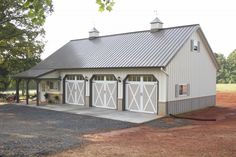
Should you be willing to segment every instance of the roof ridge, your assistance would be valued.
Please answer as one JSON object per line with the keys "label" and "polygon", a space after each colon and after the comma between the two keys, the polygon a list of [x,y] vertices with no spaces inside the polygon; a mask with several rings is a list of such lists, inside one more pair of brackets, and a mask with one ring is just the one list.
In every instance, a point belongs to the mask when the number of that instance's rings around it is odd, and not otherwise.
{"label": "roof ridge", "polygon": [[[151,32],[150,28],[149,30],[145,30],[137,31],[127,32],[121,33],[111,34],[99,36],[97,38],[107,37],[120,35],[131,34],[145,32]],[[172,29],[186,27],[197,26],[201,26],[198,24],[192,24],[188,25],[184,25],[169,27],[159,29],[161,30]],[[70,41],[74,41],[85,40],[89,39],[88,36],[87,38],[75,39],[70,40]]]}

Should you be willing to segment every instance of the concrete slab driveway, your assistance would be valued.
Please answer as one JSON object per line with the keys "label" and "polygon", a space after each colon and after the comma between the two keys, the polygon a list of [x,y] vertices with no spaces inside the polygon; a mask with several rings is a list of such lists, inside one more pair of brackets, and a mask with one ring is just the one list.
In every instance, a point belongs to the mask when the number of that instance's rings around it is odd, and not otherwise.
{"label": "concrete slab driveway", "polygon": [[17,105],[4,105],[0,107],[0,156],[40,156],[64,150],[72,147],[76,147],[80,145],[85,142],[81,137],[82,134],[93,133],[110,130],[130,127],[135,126],[135,124],[126,122],[112,120],[83,115],[71,114],[67,113],[48,110]]}
{"label": "concrete slab driveway", "polygon": [[53,104],[51,105],[44,105],[40,106],[30,105],[32,107],[42,108],[45,109],[57,111],[61,111],[76,114],[85,115],[97,117],[110,119],[128,122],[135,123],[142,123],[154,120],[155,119],[160,118],[162,117],[155,114],[142,113],[126,111],[121,111],[109,109],[93,107],[86,107],[77,105],[61,104]]}

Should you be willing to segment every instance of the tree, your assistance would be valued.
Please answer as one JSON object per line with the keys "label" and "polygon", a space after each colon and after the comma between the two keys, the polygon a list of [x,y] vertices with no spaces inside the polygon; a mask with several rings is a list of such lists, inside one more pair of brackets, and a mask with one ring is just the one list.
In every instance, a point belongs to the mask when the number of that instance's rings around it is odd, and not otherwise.
{"label": "tree", "polygon": [[220,65],[220,67],[217,72],[217,83],[227,83],[228,79],[228,66],[227,61],[223,54],[219,54],[215,53],[215,56],[219,65]]}
{"label": "tree", "polygon": [[10,80],[12,75],[17,73],[28,69],[40,61],[40,55],[42,52],[44,47],[44,43],[43,39],[45,32],[43,28],[46,18],[53,10],[52,0],[1,0],[0,7],[1,12],[0,13],[0,63],[1,71],[5,71],[4,75],[0,75],[0,84],[4,85],[9,85]]}
{"label": "tree", "polygon": [[9,82],[4,81],[9,79],[7,78],[9,73],[9,71],[8,71],[4,68],[0,67],[0,91],[5,91],[7,88],[9,84]]}
{"label": "tree", "polygon": [[227,59],[229,72],[228,81],[228,83],[236,83],[236,49],[231,53],[230,54]]}
{"label": "tree", "polygon": [[101,12],[105,11],[109,11],[109,13],[112,9],[115,3],[114,0],[96,0],[96,2],[99,6],[99,11]]}

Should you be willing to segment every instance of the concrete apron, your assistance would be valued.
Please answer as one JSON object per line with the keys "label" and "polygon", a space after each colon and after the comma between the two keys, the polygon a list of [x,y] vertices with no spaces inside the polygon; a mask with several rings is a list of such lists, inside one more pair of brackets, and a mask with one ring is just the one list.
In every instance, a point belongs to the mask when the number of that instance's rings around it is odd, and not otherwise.
{"label": "concrete apron", "polygon": [[125,111],[121,111],[110,109],[101,108],[95,107],[88,107],[76,105],[63,104],[43,105],[42,106],[30,105],[21,104],[21,105],[38,108],[51,110],[64,112],[82,115],[85,115],[97,117],[109,119],[122,121],[134,123],[142,123],[150,121],[162,117],[155,114],[141,113],[137,112]]}

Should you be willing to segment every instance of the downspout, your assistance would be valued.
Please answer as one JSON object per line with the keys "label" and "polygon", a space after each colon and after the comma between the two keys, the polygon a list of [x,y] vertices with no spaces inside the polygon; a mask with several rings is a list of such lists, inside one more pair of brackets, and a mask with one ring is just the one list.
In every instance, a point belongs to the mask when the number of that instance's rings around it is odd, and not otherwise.
{"label": "downspout", "polygon": [[160,70],[167,76],[166,79],[167,77],[166,82],[166,114],[168,114],[168,86],[169,78],[169,74],[165,71],[163,67],[160,68]]}

